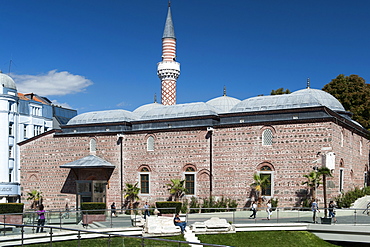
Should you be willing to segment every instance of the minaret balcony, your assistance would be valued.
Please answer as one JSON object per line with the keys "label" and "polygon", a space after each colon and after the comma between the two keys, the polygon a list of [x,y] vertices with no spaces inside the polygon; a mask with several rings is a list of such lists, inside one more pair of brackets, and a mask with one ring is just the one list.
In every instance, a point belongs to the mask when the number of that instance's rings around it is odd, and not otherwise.
{"label": "minaret balcony", "polygon": [[157,68],[158,72],[164,70],[175,70],[180,72],[180,63],[173,61],[162,61],[157,64]]}

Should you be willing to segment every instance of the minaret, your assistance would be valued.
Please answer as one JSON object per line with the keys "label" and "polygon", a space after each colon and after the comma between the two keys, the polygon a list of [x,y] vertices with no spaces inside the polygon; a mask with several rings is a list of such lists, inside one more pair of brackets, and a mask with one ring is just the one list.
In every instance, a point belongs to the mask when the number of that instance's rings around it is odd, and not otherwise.
{"label": "minaret", "polygon": [[161,101],[162,105],[172,105],[176,104],[176,81],[180,74],[180,63],[176,62],[176,39],[172,19],[170,5],[170,1],[168,7],[168,12],[163,35],[162,40],[162,61],[158,63],[157,70],[157,74],[161,81]]}

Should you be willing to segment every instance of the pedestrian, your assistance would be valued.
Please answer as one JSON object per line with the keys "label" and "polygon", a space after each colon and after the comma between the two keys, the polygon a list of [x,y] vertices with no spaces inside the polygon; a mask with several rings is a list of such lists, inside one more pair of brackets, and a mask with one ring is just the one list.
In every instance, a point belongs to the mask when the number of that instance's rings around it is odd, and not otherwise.
{"label": "pedestrian", "polygon": [[147,215],[149,218],[150,215],[148,202],[146,202],[144,206],[144,218],[145,220]]}
{"label": "pedestrian", "polygon": [[266,209],[267,215],[268,213],[267,219],[270,220],[272,213],[272,207],[271,200],[269,200],[266,205]]}
{"label": "pedestrian", "polygon": [[256,201],[253,201],[251,208],[252,214],[250,215],[250,219],[251,218],[255,219],[256,217],[257,208],[257,204]]}
{"label": "pedestrian", "polygon": [[68,201],[65,206],[65,211],[63,215],[62,214],[62,218],[68,219],[69,217],[69,208]]}
{"label": "pedestrian", "polygon": [[45,212],[43,204],[42,203],[39,207],[39,210],[37,211],[38,217],[36,233],[39,233],[39,230],[41,230],[40,232],[42,233],[46,231],[43,231],[43,227],[45,224]]}
{"label": "pedestrian", "polygon": [[175,226],[180,226],[181,232],[183,235],[184,231],[186,231],[186,222],[182,221],[181,220],[178,213],[175,215],[174,222]]}
{"label": "pedestrian", "polygon": [[334,223],[338,223],[337,222],[335,214],[335,210],[336,206],[334,202],[332,201],[330,201],[329,206],[329,210],[328,208],[329,213],[329,217],[331,217]]}
{"label": "pedestrian", "polygon": [[318,204],[315,198],[314,198],[312,202],[311,207],[313,214],[313,223],[319,223],[316,220],[317,213],[321,212],[319,210]]}
{"label": "pedestrian", "polygon": [[114,201],[111,205],[111,215],[117,217],[116,212],[116,208],[115,203]]}

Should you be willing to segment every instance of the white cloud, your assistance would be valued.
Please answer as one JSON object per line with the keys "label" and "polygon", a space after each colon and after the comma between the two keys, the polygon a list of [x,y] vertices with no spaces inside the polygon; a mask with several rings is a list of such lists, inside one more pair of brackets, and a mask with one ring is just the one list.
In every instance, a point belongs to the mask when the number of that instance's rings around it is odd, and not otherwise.
{"label": "white cloud", "polygon": [[61,103],[56,100],[51,100],[53,105],[61,106],[61,107],[69,109],[74,109],[67,103]]}
{"label": "white cloud", "polygon": [[33,75],[20,75],[12,74],[11,76],[16,83],[17,91],[23,93],[33,93],[37,94],[41,96],[60,96],[82,92],[89,86],[93,84],[92,80],[87,79],[83,76],[78,75],[74,75],[66,71],[59,72],[56,70],[50,70],[47,74]]}

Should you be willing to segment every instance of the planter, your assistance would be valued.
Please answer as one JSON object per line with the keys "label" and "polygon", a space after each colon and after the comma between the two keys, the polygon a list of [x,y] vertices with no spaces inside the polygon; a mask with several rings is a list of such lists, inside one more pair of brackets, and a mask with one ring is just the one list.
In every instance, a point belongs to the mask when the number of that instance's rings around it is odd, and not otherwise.
{"label": "planter", "polygon": [[90,214],[84,214],[83,217],[83,221],[82,219],[83,224],[91,224],[93,222],[106,221],[106,215],[104,214],[96,214],[98,215]]}
{"label": "planter", "polygon": [[331,224],[332,220],[332,218],[329,218],[321,217],[321,224]]}
{"label": "planter", "polygon": [[4,220],[4,215],[1,215],[0,218],[0,222],[8,224],[13,224],[22,225],[23,223],[23,216],[22,214],[16,215],[18,214],[14,214],[10,215],[5,215],[5,223]]}

